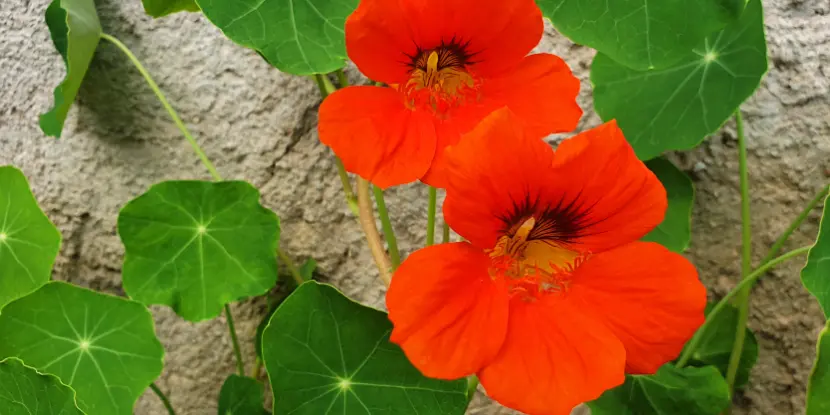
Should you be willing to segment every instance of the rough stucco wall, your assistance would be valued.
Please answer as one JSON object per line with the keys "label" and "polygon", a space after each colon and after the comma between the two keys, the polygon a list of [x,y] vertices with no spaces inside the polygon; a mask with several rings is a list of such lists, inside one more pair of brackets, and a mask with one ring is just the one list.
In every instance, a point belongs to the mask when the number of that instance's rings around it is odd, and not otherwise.
{"label": "rough stucco wall", "polygon": [[[144,15],[139,0],[97,0],[104,29],[122,39],[146,65],[225,177],[250,181],[262,191],[265,204],[281,215],[283,248],[298,261],[313,256],[319,263],[320,277],[341,287],[347,294],[370,305],[381,306],[383,293],[356,222],[346,208],[330,152],[317,141],[315,130],[318,95],[312,82],[276,72],[254,53],[233,44],[199,14],[180,14],[156,21]],[[52,104],[52,89],[63,77],[64,68],[53,48],[42,16],[48,0],[3,0],[0,6],[0,164],[16,164],[30,178],[38,200],[65,237],[54,275],[59,279],[121,295],[120,272],[123,251],[115,230],[118,209],[158,180],[209,177],[136,71],[112,44],[101,45],[62,136],[58,141],[42,136],[36,118]],[[755,257],[756,261],[830,174],[830,0],[769,0],[765,2],[771,69],[761,89],[744,108],[749,139]],[[800,286],[798,260],[771,273],[754,291],[751,325],[761,343],[761,355],[738,414],[798,414],[804,411],[805,382],[814,356],[814,342],[823,318],[816,303]],[[673,157],[697,182],[693,244],[688,252],[714,296],[723,295],[734,283],[739,273],[739,201],[734,129],[728,128],[697,149]],[[223,318],[197,324],[186,323],[165,308],[154,308],[158,334],[167,351],[165,372],[159,383],[182,415],[214,413],[220,384],[234,368],[231,349]],[[424,186],[410,185],[391,190],[387,196],[403,251],[410,252],[424,237],[426,194]],[[549,29],[539,49],[562,55],[584,81],[581,103],[586,112],[581,129],[600,123],[591,109],[588,73],[592,51],[572,45]],[[249,339],[265,305],[254,299],[234,306],[240,336]],[[795,236],[789,247],[805,245],[817,231],[818,215],[814,215]],[[137,403],[136,414],[162,414],[161,405],[148,393]],[[479,398],[471,414],[511,414]],[[246,340],[247,362],[252,362],[252,344]]]}

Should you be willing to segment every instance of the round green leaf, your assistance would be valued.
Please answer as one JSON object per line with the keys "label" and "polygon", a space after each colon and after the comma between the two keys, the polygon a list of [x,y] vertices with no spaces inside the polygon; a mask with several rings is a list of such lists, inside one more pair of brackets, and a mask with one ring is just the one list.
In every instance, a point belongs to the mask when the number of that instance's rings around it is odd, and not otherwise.
{"label": "round green leaf", "polygon": [[830,320],[820,334],[817,346],[817,357],[810,376],[807,391],[806,415],[825,415],[830,413]]}
{"label": "round green leaf", "polygon": [[707,35],[722,28],[737,19],[744,7],[744,0],[563,0],[536,0],[544,15],[552,21],[557,30],[577,43],[587,45],[607,55],[615,61],[630,68],[641,70],[664,68],[680,60]]}
{"label": "round green leaf", "polygon": [[206,17],[217,26],[234,42],[256,50],[270,63],[283,72],[300,75],[331,72],[345,66],[346,55],[344,28],[346,18],[353,12],[359,0],[196,0]]}
{"label": "round green leaf", "polygon": [[825,315],[826,319],[830,320],[830,196],[825,199],[823,213],[816,242],[809,250],[807,261],[801,272],[801,279],[803,284],[809,292],[816,297]]}
{"label": "round green leaf", "polygon": [[60,233],[39,207],[22,172],[12,166],[0,166],[0,309],[14,299],[27,295],[49,281],[53,265],[60,247],[61,237]]}
{"label": "round green leaf", "polygon": [[656,70],[638,71],[623,66],[602,53],[597,54],[592,65],[591,80],[594,86],[595,109],[603,120],[616,119],[640,159],[650,159],[668,150],[690,149],[700,143],[706,135],[714,133],[756,89],[767,69],[766,45],[760,0],[751,0],[740,19],[722,30],[711,35],[672,67]]}
{"label": "round green leaf", "polygon": [[220,391],[218,407],[218,415],[262,415],[267,414],[263,406],[264,388],[263,384],[253,378],[245,377],[233,374],[226,379]]}
{"label": "round green leaf", "polygon": [[679,369],[670,364],[665,364],[653,375],[628,375],[624,384],[606,392],[598,399],[589,403],[592,415],[718,415],[730,402],[728,385],[716,368],[710,366],[701,368],[689,367]]}
{"label": "round green leaf", "polygon": [[427,378],[411,365],[400,348],[388,341],[392,326],[383,312],[353,302],[331,286],[312,282],[305,282],[277,309],[264,333],[263,340],[264,360],[273,392],[275,415],[315,415],[329,413],[357,415],[374,415],[463,414],[467,405],[466,392],[467,380],[445,381]]}
{"label": "round green leaf", "polygon": [[[262,335],[272,316],[278,307],[291,292],[289,289],[281,289],[274,295],[268,297],[268,312],[263,317],[257,327],[255,334],[255,353],[258,358],[262,359]],[[316,268],[317,262],[312,258],[310,258],[297,269],[305,282],[313,280],[313,273]],[[287,280],[293,281],[289,276]]]}
{"label": "round green leaf", "polygon": [[183,11],[195,12],[200,10],[198,6],[196,5],[195,0],[141,0],[146,13],[151,16],[156,18]]}
{"label": "round green leaf", "polygon": [[0,346],[0,358],[17,357],[41,372],[53,374],[76,391],[78,407],[88,414],[127,415],[132,414],[132,408],[139,396],[162,371],[164,351],[154,332],[152,316],[143,305],[126,299],[103,294],[61,282],[50,282],[31,294],[7,305],[0,315],[0,333],[4,333]]}
{"label": "round green leaf", "polygon": [[682,252],[688,247],[691,237],[691,217],[694,200],[694,187],[690,178],[673,164],[665,158],[657,158],[646,162],[647,167],[657,176],[667,191],[668,206],[663,222],[641,239],[645,241],[656,242],[675,252]]}
{"label": "round green leaf", "polygon": [[14,358],[9,358],[0,362],[0,414],[7,415],[83,415],[83,412],[78,409],[75,402],[75,393],[71,388],[64,384],[55,376],[40,373],[33,368],[27,367],[21,360]]}
{"label": "round green leaf", "polygon": [[165,304],[173,308],[177,314],[190,321],[200,321],[218,316],[224,305],[243,297],[264,294],[275,284],[277,274],[276,253],[279,236],[279,222],[277,216],[259,203],[260,193],[247,182],[170,181],[154,185],[147,192],[130,202],[121,210],[118,220],[118,232],[125,247],[125,259],[123,269],[123,287],[130,297],[144,304]]}
{"label": "round green leaf", "polygon": [[93,0],[53,0],[47,9],[45,14],[46,20],[54,45],[62,57],[66,66],[66,76],[64,80],[54,91],[54,106],[51,110],[40,117],[40,127],[46,135],[60,137],[66,116],[76,96],[97,47],[102,31]]}

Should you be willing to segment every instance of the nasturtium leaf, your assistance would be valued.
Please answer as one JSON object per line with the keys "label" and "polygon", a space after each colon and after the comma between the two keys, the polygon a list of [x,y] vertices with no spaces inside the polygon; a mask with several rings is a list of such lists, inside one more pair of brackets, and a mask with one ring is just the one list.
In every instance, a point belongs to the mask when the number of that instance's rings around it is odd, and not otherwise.
{"label": "nasturtium leaf", "polygon": [[621,64],[639,70],[666,68],[683,57],[706,36],[737,19],[744,7],[744,0],[662,0],[658,1],[640,0],[536,0],[543,14],[551,20],[557,30],[575,42],[595,49]]}
{"label": "nasturtium leaf", "polygon": [[200,10],[194,0],[142,0],[143,6],[147,14],[156,18],[183,11],[195,12]]}
{"label": "nasturtium leaf", "polygon": [[[716,317],[704,334],[687,365],[697,367],[712,366],[716,367],[722,375],[726,375],[735,338],[735,330],[737,326],[739,311],[735,307],[727,306]],[[742,387],[748,383],[751,370],[757,360],[759,348],[754,333],[746,328],[746,333],[743,348],[736,375],[735,386]],[[706,308],[707,317],[714,305],[708,304]]]}
{"label": "nasturtium leaf", "polygon": [[656,242],[675,252],[682,252],[687,248],[691,238],[691,216],[694,199],[694,185],[688,176],[665,158],[657,158],[646,162],[647,167],[657,176],[667,191],[668,205],[664,219],[659,225],[643,238],[644,241]]}
{"label": "nasturtium leaf", "polygon": [[[268,310],[266,314],[262,319],[258,325],[255,334],[255,351],[258,358],[262,359],[262,335],[272,316],[278,307],[290,293],[289,289],[280,290],[274,295],[268,297]],[[313,280],[313,273],[316,268],[317,262],[312,258],[310,258],[297,269],[305,282]],[[290,276],[285,279],[293,281]]]}
{"label": "nasturtium leaf", "polygon": [[427,378],[411,365],[399,347],[389,342],[392,326],[385,313],[353,302],[331,286],[310,281],[303,284],[277,309],[264,333],[263,340],[264,360],[273,392],[275,415],[314,415],[328,413],[359,415],[374,415],[463,414],[466,407],[466,379],[447,381]]}
{"label": "nasturtium leaf", "polygon": [[20,360],[15,358],[8,358],[0,362],[0,414],[7,415],[85,415],[77,407],[75,401],[75,392],[68,386],[64,384],[55,376],[41,373],[35,369],[27,366]]}
{"label": "nasturtium leaf", "polygon": [[599,399],[588,403],[593,415],[718,415],[730,402],[728,385],[716,368],[709,366],[700,368],[694,367],[677,368],[670,364],[665,364],[653,375],[627,375],[625,384],[605,392]]}
{"label": "nasturtium leaf", "polygon": [[0,332],[3,340],[0,344],[0,358],[16,357],[41,372],[53,374],[76,391],[78,407],[88,414],[127,415],[132,414],[132,407],[147,387],[162,373],[164,351],[154,332],[152,316],[143,305],[127,299],[103,294],[62,282],[50,282],[31,294],[7,305],[0,314]]}
{"label": "nasturtium leaf", "polygon": [[830,413],[830,320],[820,334],[817,346],[817,357],[810,376],[807,389],[806,415],[825,415]]}
{"label": "nasturtium leaf", "polygon": [[263,407],[264,385],[255,379],[232,374],[225,381],[220,391],[218,406],[218,415],[263,415],[267,413]]}
{"label": "nasturtium leaf", "polygon": [[271,64],[283,72],[300,75],[332,72],[345,66],[346,55],[344,27],[346,18],[352,13],[358,4],[358,0],[196,0],[205,16],[218,27],[234,42],[256,50]]}
{"label": "nasturtium leaf", "polygon": [[53,265],[60,247],[61,237],[60,233],[39,207],[25,177],[21,171],[11,166],[0,166],[0,309],[12,300],[27,295],[49,281]]}
{"label": "nasturtium leaf", "polygon": [[815,296],[819,304],[825,315],[826,319],[830,320],[830,195],[825,200],[823,209],[823,213],[816,242],[810,249],[808,255],[807,262],[801,272],[801,279],[803,284],[810,293]]}
{"label": "nasturtium leaf", "polygon": [[98,44],[102,31],[93,0],[52,0],[45,13],[46,20],[54,45],[62,57],[66,66],[66,77],[54,91],[54,106],[50,111],[41,115],[40,120],[40,126],[44,134],[55,137],[60,137],[65,119],[83,80]]}
{"label": "nasturtium leaf", "polygon": [[118,232],[125,247],[125,259],[123,269],[123,287],[130,297],[144,304],[163,304],[172,307],[177,314],[190,321],[200,321],[218,316],[224,305],[243,297],[264,294],[275,284],[277,273],[276,252],[279,236],[279,222],[277,216],[259,203],[260,193],[247,182],[168,181],[154,185],[147,192],[130,202],[121,210],[118,220]]}
{"label": "nasturtium leaf", "polygon": [[632,70],[614,61],[608,56],[599,52],[592,63],[591,78],[594,88],[595,109],[603,120],[616,119],[640,159],[650,159],[668,150],[690,149],[700,143],[707,135],[715,132],[756,89],[767,70],[767,61],[761,0],[751,0],[740,19],[708,37],[678,62],[669,68],[643,71]]}

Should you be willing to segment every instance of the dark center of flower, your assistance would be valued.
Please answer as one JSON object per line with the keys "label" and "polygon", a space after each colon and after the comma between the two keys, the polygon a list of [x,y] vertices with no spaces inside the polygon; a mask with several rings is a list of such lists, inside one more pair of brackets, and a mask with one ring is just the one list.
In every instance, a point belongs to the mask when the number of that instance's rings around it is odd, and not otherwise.
{"label": "dark center of flower", "polygon": [[411,109],[422,108],[430,110],[438,116],[445,116],[448,111],[471,100],[477,99],[480,80],[470,72],[471,56],[466,50],[468,45],[460,43],[454,39],[448,43],[443,43],[434,49],[424,50],[419,49],[415,56],[410,56],[411,64],[410,78],[403,88],[407,100],[407,104]]}

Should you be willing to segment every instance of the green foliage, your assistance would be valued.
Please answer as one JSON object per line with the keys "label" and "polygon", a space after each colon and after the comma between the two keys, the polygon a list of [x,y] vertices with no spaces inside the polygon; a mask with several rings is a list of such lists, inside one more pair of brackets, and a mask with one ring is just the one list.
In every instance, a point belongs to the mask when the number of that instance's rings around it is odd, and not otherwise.
{"label": "green foliage", "polygon": [[261,205],[259,192],[247,182],[170,181],[154,185],[147,192],[130,202],[121,210],[118,220],[118,232],[125,246],[125,258],[123,270],[123,287],[130,297],[147,305],[154,304],[169,305],[182,317],[190,321],[198,321],[213,318],[220,314],[224,305],[243,297],[264,294],[275,284],[277,274],[276,251],[279,238],[279,220],[275,214]]}
{"label": "green foliage", "polygon": [[767,69],[766,47],[761,4],[760,0],[751,0],[739,20],[720,31],[712,34],[672,66],[664,69],[639,71],[621,65],[602,53],[597,54],[592,65],[591,80],[594,85],[594,100],[596,110],[603,120],[615,119],[640,158],[649,159],[669,150],[689,149],[700,143],[706,136],[715,132],[756,89]]}
{"label": "green foliage", "polygon": [[817,345],[817,355],[816,360],[810,375],[807,391],[806,415],[824,415],[830,412],[830,321],[828,321],[826,326],[820,333]]}
{"label": "green foliage", "polygon": [[196,0],[206,17],[223,31],[225,35],[235,42],[258,51],[269,63],[284,72],[299,75],[331,72],[345,66],[346,55],[344,30],[345,20],[357,6],[359,0],[244,0],[234,1],[212,0]]}
{"label": "green foliage", "polygon": [[56,48],[62,57],[66,66],[66,76],[64,80],[54,91],[54,106],[51,110],[40,117],[40,127],[46,135],[60,137],[67,114],[74,100],[86,73],[100,39],[101,28],[93,0],[53,0],[47,9],[45,15],[52,39]]}
{"label": "green foliage", "polygon": [[53,374],[76,391],[78,406],[89,414],[130,415],[135,402],[152,381],[158,377],[162,371],[164,351],[154,332],[152,316],[144,306],[133,301],[96,292],[61,282],[50,282],[31,294],[7,305],[0,315],[0,333],[4,333],[0,346],[0,358],[17,357],[41,372]]}
{"label": "green foliage", "polygon": [[0,166],[0,309],[11,301],[34,291],[50,279],[52,267],[60,247],[61,239],[60,233],[39,207],[22,172],[11,166]]}
{"label": "green foliage", "polygon": [[315,415],[325,413],[408,415],[427,414],[463,414],[466,407],[466,380],[444,381],[424,377],[409,362],[400,348],[388,341],[392,328],[385,313],[353,302],[331,286],[319,284],[313,281],[302,284],[278,309],[265,331],[263,338],[264,359],[273,392],[275,414]]}
{"label": "green foliage", "polygon": [[75,393],[71,388],[64,384],[55,376],[40,373],[33,368],[27,367],[21,360],[14,358],[8,358],[0,362],[0,414],[7,415],[83,415],[84,413],[78,409],[75,403]]}
{"label": "green foliage", "polygon": [[[689,361],[689,365],[697,367],[712,366],[716,367],[722,375],[726,375],[730,357],[734,343],[739,314],[739,310],[732,306],[726,306],[717,316],[704,334]],[[746,334],[742,352],[735,380],[735,387],[742,387],[748,383],[751,370],[757,360],[759,348],[754,333],[746,328]],[[707,317],[714,305],[708,303],[706,310]]]}
{"label": "green foliage", "polygon": [[637,70],[660,69],[668,67],[681,59],[706,36],[732,22],[740,15],[744,5],[742,0],[663,0],[650,2],[646,0],[536,0],[545,16],[550,18],[557,30],[577,43],[589,46],[606,55],[618,63]]}
{"label": "green foliage", "polygon": [[[268,311],[258,325],[256,330],[254,343],[255,345],[255,351],[258,358],[262,359],[262,336],[272,316],[278,307],[291,292],[287,290],[281,290],[274,296],[268,297]],[[311,281],[313,278],[313,273],[316,268],[317,263],[313,258],[309,258],[306,262],[301,265],[298,270],[304,281]],[[287,280],[291,279],[289,276]]]}
{"label": "green foliage", "polygon": [[146,13],[151,16],[156,18],[183,11],[196,12],[200,10],[194,0],[141,0]]}
{"label": "green foliage", "polygon": [[679,369],[667,363],[653,375],[628,375],[623,385],[605,392],[599,399],[588,403],[593,415],[718,415],[729,403],[729,394],[728,385],[716,368],[709,366],[701,368],[689,367]]}
{"label": "green foliage", "polygon": [[830,196],[824,202],[823,213],[816,242],[809,251],[807,262],[801,272],[801,278],[804,285],[817,299],[828,321],[827,325],[820,333],[817,346],[817,355],[808,384],[807,397],[807,415],[823,415],[830,411]]}
{"label": "green foliage", "polygon": [[268,413],[263,407],[264,385],[254,379],[233,374],[226,379],[220,391],[218,407],[218,415],[263,415]]}
{"label": "green foliage", "polygon": [[691,216],[695,193],[693,184],[689,177],[665,158],[657,158],[646,162],[647,166],[657,177],[666,189],[668,201],[668,207],[663,222],[643,238],[644,241],[656,242],[675,252],[682,252],[688,247],[691,237]]}

